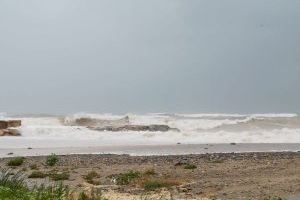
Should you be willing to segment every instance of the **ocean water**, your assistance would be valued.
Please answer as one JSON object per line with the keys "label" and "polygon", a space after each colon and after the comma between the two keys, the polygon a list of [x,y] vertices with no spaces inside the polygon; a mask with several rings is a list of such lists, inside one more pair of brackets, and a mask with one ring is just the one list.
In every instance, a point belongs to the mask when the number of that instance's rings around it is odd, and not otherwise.
{"label": "ocean water", "polygon": [[[20,129],[23,135],[19,137],[0,137],[0,148],[25,148],[29,147],[40,148],[83,147],[135,145],[171,145],[179,143],[184,144],[202,144],[245,143],[300,143],[300,117],[296,114],[251,114],[247,115],[235,114],[171,114],[165,113],[135,114],[116,115],[110,114],[98,114],[80,113],[63,116],[39,115],[11,115],[0,112],[0,119],[22,119],[22,126]],[[139,125],[164,124],[181,131],[155,132],[144,132],[124,131],[120,132],[98,131],[94,131],[85,127],[77,126],[69,126],[68,123],[80,118],[87,118],[103,120],[117,120],[126,116],[129,116],[129,123]]]}

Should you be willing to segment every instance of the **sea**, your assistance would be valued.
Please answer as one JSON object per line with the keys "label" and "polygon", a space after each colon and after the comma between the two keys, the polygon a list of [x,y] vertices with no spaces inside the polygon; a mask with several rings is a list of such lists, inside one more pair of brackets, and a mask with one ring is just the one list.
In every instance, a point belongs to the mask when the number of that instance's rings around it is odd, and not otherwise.
{"label": "sea", "polygon": [[[0,148],[51,148],[74,147],[116,146],[156,145],[201,144],[214,144],[243,143],[247,144],[256,143],[270,143],[274,144],[279,143],[300,143],[300,118],[298,114],[287,113],[261,114],[204,114],[155,113],[139,114],[130,113],[124,114],[79,113],[64,115],[49,115],[17,114],[0,113],[0,119],[18,119],[22,120],[22,125],[20,129],[22,136],[18,137],[5,136],[0,138]],[[118,120],[127,116],[129,119],[129,123],[135,125],[148,125],[155,124],[168,125],[169,127],[178,129],[180,131],[173,130],[165,132],[157,132],[143,131],[139,132],[133,131],[124,131],[116,132],[91,130],[87,127],[66,125],[71,121],[82,118],[86,118],[104,120]]]}

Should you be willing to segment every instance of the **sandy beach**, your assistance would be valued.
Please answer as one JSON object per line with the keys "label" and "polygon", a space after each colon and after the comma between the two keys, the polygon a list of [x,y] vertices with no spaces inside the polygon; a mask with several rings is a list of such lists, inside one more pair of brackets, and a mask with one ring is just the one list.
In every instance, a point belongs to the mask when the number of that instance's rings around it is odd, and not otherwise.
{"label": "sandy beach", "polygon": [[[239,199],[264,199],[270,195],[285,198],[289,198],[300,193],[300,153],[296,152],[268,152],[255,153],[227,153],[184,155],[152,156],[137,156],[105,154],[87,154],[59,156],[59,162],[54,166],[50,167],[45,164],[46,156],[26,157],[23,164],[12,169],[15,171],[22,170],[27,176],[37,171],[48,174],[54,171],[57,173],[65,173],[69,175],[63,182],[75,190],[85,190],[88,188],[98,188],[110,199],[141,199],[142,195],[154,199],[159,199],[158,195],[162,195],[164,199],[230,199],[234,200]],[[135,173],[138,175],[124,184],[117,183],[118,177],[127,173]],[[26,178],[29,184],[48,182],[52,182],[48,175],[43,178]],[[165,183],[158,187],[150,190],[146,187],[147,182],[153,181]],[[7,164],[12,158],[0,158],[0,167],[7,168]],[[96,174],[89,179],[85,178],[91,172]]]}

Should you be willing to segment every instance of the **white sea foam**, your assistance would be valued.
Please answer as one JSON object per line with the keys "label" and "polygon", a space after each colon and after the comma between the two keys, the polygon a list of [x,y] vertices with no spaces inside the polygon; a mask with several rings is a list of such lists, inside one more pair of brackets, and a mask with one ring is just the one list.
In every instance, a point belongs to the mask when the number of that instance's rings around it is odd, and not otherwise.
{"label": "white sea foam", "polygon": [[274,113],[258,114],[235,114],[217,113],[211,113],[213,114],[207,113],[203,113],[205,114],[176,114],[177,116],[190,117],[199,117],[197,118],[204,117],[245,117],[249,116],[256,117],[273,117],[271,118],[280,117],[297,117],[298,115],[294,113],[277,113],[279,114]]}
{"label": "white sea foam", "polygon": [[[84,117],[96,119],[114,120],[128,116],[130,124],[148,125],[151,124],[163,124],[168,125],[173,128],[178,128],[180,132],[173,131],[165,132],[132,132],[134,131],[118,132],[94,131],[85,127],[73,126],[65,126],[63,122],[64,117],[55,117],[51,116],[45,117],[22,117],[21,137],[0,137],[0,144],[1,148],[10,147],[25,147],[29,146],[36,147],[60,147],[67,146],[71,147],[84,146],[119,145],[153,145],[174,144],[178,143],[189,144],[222,143],[229,143],[233,142],[242,143],[300,143],[300,118],[295,114],[254,114],[250,115],[228,114],[159,114],[161,113],[140,115],[134,114],[119,115],[107,114],[100,114],[78,113],[80,114],[69,115],[64,118],[70,120],[78,119]],[[7,118],[7,115],[3,114],[1,118]]]}
{"label": "white sea foam", "polygon": [[245,117],[248,115],[237,114],[233,114],[217,113],[204,113],[202,114],[176,114],[177,116],[186,117],[195,118],[210,117]]}
{"label": "white sea foam", "polygon": [[5,113],[0,112],[0,119],[5,119],[5,118],[7,114]]}

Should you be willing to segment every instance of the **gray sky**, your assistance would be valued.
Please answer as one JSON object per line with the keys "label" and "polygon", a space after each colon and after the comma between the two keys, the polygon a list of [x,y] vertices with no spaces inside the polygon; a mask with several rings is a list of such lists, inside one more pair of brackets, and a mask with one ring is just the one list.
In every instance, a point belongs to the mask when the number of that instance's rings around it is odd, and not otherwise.
{"label": "gray sky", "polygon": [[53,113],[66,113],[83,111],[90,112],[227,112],[233,113],[300,112],[300,1],[296,0],[153,0],[146,1],[136,0],[24,0],[0,0],[0,71],[1,75],[0,112]]}

